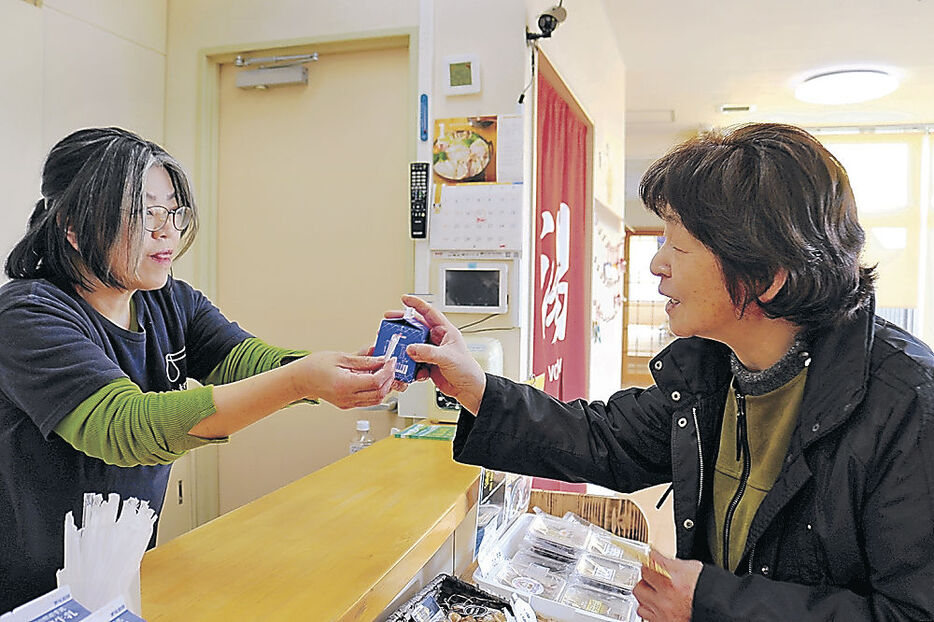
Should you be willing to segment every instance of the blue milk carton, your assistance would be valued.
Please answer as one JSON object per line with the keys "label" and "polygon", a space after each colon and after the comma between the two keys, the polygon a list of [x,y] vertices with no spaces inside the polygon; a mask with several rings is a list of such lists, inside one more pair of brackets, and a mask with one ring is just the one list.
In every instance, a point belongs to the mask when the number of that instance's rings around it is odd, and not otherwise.
{"label": "blue milk carton", "polygon": [[429,329],[411,315],[403,318],[393,319],[385,319],[381,321],[374,349],[373,356],[387,356],[387,359],[396,356],[395,379],[407,383],[413,382],[415,378],[417,363],[406,354],[406,347],[410,344],[419,344],[426,343],[429,338]]}

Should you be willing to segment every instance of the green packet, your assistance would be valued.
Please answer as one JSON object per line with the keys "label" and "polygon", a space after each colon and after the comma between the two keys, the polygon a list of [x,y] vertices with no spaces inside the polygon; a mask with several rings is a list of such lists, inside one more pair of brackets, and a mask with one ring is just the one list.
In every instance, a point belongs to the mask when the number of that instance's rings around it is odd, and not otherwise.
{"label": "green packet", "polygon": [[452,425],[429,424],[417,423],[395,433],[394,436],[398,438],[405,438],[424,439],[452,441],[455,435],[456,426]]}

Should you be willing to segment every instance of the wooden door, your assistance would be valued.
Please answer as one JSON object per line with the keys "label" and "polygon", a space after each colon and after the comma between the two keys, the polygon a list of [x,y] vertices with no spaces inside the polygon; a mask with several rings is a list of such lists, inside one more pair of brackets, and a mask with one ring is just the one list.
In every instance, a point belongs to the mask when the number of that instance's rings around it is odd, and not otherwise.
{"label": "wooden door", "polygon": [[[407,170],[414,143],[410,121],[409,52],[405,46],[385,49],[320,54],[320,60],[309,64],[308,86],[276,86],[263,90],[244,90],[234,85],[239,68],[231,64],[221,65],[219,93],[218,244],[218,305],[226,315],[271,344],[315,350],[357,351],[373,342],[383,310],[400,306],[399,296],[413,287],[413,245],[408,236]],[[370,418],[375,437],[385,436],[396,418],[384,412],[345,411],[324,404],[292,406],[236,434],[219,452],[219,492],[221,513],[236,507],[345,456],[356,418]],[[305,52],[290,47],[289,54]]]}

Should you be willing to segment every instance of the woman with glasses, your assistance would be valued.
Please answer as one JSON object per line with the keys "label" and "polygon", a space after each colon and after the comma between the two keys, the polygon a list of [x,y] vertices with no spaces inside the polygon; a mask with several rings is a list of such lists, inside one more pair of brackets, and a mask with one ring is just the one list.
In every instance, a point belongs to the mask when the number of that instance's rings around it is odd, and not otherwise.
{"label": "woman with glasses", "polygon": [[[191,245],[199,222],[190,184],[180,165],[162,148],[120,128],[94,128],[72,133],[53,147],[43,169],[42,194],[30,218],[27,233],[10,254],[4,268],[10,280],[0,291],[0,613],[55,588],[55,571],[63,565],[63,518],[69,510],[79,517],[84,492],[113,493],[148,501],[157,513],[161,510],[171,463],[192,448],[224,441],[229,435],[296,401],[324,399],[342,408],[379,404],[392,387],[394,361],[334,352],[311,353],[269,346],[228,320],[199,291],[170,275],[173,261]],[[205,386],[186,388],[189,376]]]}

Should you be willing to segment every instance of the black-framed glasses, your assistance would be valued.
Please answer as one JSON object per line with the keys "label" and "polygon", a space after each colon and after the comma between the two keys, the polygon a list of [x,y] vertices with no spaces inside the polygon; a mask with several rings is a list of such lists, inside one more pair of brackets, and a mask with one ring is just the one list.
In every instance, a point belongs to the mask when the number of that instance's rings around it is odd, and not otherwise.
{"label": "black-framed glasses", "polygon": [[190,225],[193,219],[193,209],[187,206],[180,206],[173,210],[170,210],[163,206],[156,205],[144,208],[143,215],[143,226],[146,231],[152,232],[156,232],[163,229],[171,214],[173,225],[178,231],[185,231]]}

